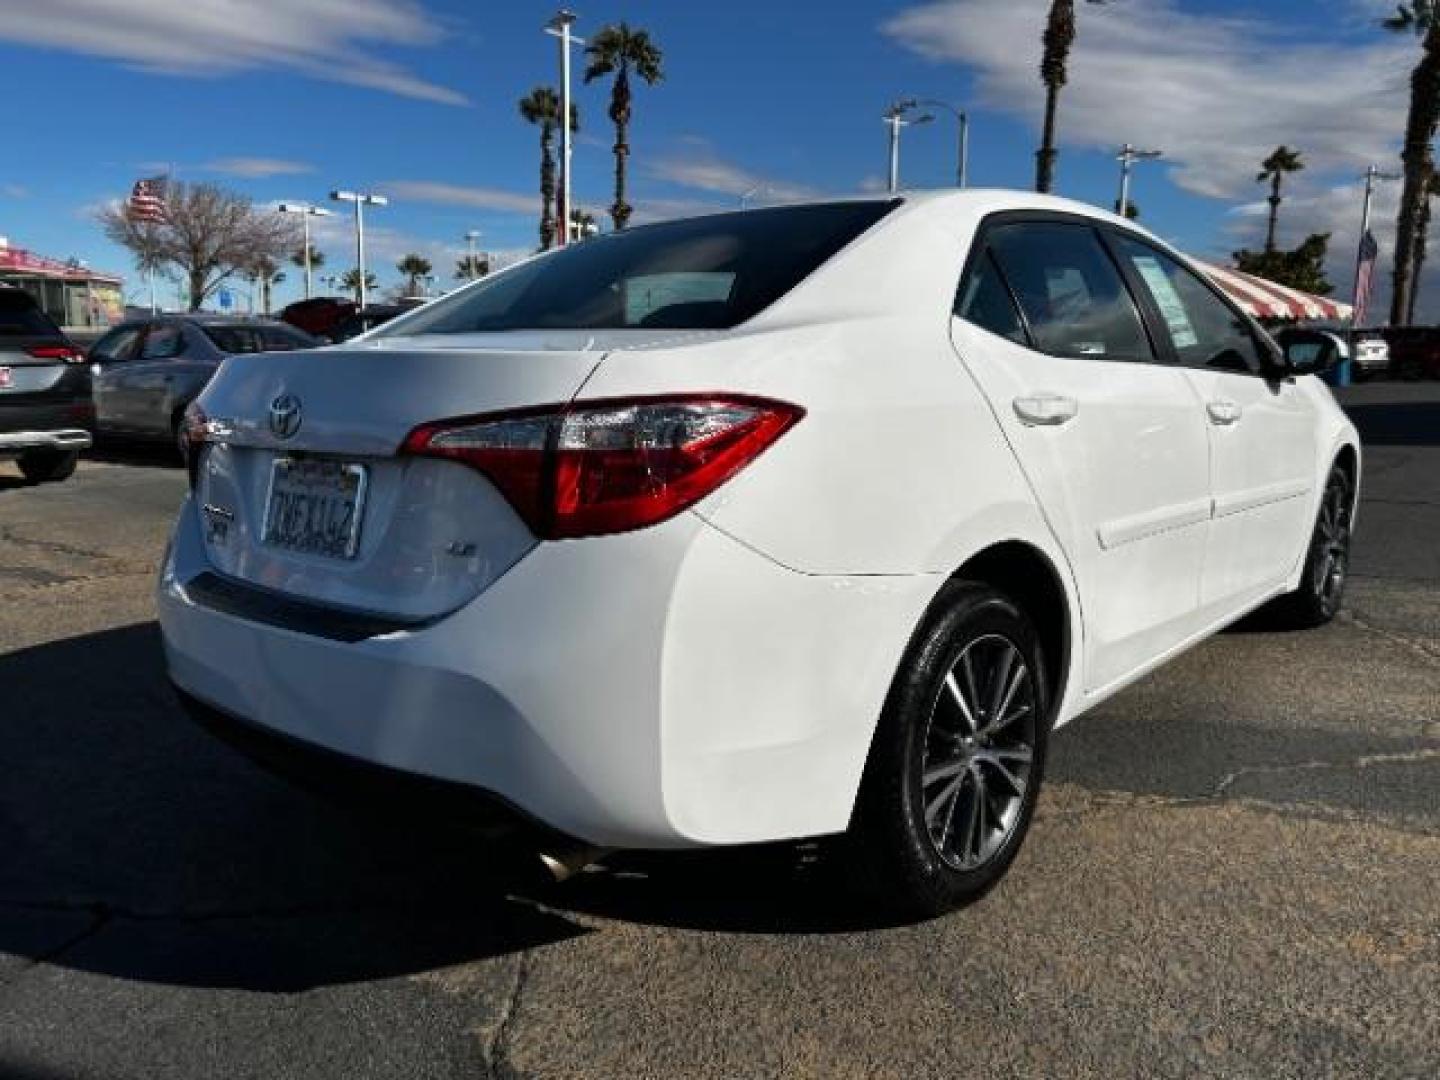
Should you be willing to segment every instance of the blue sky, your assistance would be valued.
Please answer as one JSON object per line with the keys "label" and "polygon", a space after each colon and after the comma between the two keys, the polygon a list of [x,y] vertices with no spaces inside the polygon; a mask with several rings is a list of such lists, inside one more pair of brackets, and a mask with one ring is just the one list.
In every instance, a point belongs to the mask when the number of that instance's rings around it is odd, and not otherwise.
{"label": "blue sky", "polygon": [[[182,179],[222,181],[262,201],[323,198],[336,185],[385,191],[393,204],[372,214],[372,265],[389,284],[399,254],[421,250],[448,274],[467,229],[481,229],[484,248],[515,253],[535,243],[537,133],[517,117],[515,100],[533,86],[556,79],[556,45],[540,31],[554,3],[505,0],[0,0],[0,60],[5,70],[6,153],[0,157],[0,231],[12,244],[126,273],[131,294],[142,292],[126,255],[103,240],[92,214],[164,162]],[[878,186],[885,168],[884,106],[899,95],[935,96],[968,106],[973,116],[972,183],[1028,188],[1042,98],[1036,70],[1046,0],[791,0],[732,0],[723,6],[659,0],[577,1],[579,35],[621,18],[648,28],[665,51],[667,79],[636,91],[632,192],[638,219],[735,205],[740,192],[763,183],[778,197],[849,193]],[[1418,46],[1377,30],[1382,0],[1115,0],[1106,7],[1081,6],[1071,82],[1061,103],[1060,193],[1104,205],[1115,199],[1113,147],[1126,140],[1165,148],[1167,161],[1142,167],[1133,193],[1145,224],[1195,254],[1213,257],[1262,239],[1257,161],[1281,141],[1300,148],[1310,162],[1284,212],[1284,238],[1333,229],[1333,279],[1345,293],[1360,208],[1355,177],[1371,159],[1392,166],[1403,124],[1406,74]],[[578,87],[583,132],[576,150],[576,197],[595,210],[608,204],[612,164],[605,88]],[[942,186],[954,175],[954,125],[944,116],[904,136],[905,186]],[[333,269],[351,265],[348,234],[337,218],[319,240]],[[1378,203],[1382,224],[1393,218],[1394,192]],[[277,298],[298,294],[294,272]]]}

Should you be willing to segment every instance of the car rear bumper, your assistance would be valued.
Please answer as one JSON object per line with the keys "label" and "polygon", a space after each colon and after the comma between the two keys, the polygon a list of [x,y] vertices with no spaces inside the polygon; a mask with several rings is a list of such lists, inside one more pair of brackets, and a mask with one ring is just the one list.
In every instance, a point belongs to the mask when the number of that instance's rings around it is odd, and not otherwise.
{"label": "car rear bumper", "polygon": [[50,431],[38,430],[25,430],[0,432],[0,454],[15,454],[33,451],[51,451],[60,452],[85,450],[93,444],[91,433],[82,429],[63,429]]}
{"label": "car rear bumper", "polygon": [[474,788],[561,833],[609,847],[677,847],[772,840],[842,831],[847,825],[875,723],[901,652],[940,581],[932,576],[826,577],[796,573],[770,561],[688,514],[650,529],[618,536],[540,545],[471,603],[435,622],[354,638],[286,627],[211,601],[190,587],[208,567],[193,503],[186,501],[158,586],[158,605],[171,679],[201,706],[281,736],[392,770]]}

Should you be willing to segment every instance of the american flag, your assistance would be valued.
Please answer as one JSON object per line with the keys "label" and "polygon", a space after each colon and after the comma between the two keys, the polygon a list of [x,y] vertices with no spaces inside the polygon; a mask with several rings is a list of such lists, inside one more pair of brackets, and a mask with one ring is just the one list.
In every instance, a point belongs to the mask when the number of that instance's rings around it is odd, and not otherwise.
{"label": "american flag", "polygon": [[1360,326],[1364,322],[1373,290],[1374,275],[1379,253],[1379,246],[1372,232],[1367,230],[1360,244],[1354,303],[1353,325]]}
{"label": "american flag", "polygon": [[163,223],[165,219],[165,200],[166,180],[163,176],[136,180],[127,205],[130,220],[152,223]]}

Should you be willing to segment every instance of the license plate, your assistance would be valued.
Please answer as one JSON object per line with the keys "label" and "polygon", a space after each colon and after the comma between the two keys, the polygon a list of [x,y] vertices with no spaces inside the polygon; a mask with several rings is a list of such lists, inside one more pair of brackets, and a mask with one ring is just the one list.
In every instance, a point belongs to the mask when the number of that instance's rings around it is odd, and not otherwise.
{"label": "license plate", "polygon": [[367,471],[364,465],[315,459],[279,458],[273,462],[262,532],[262,542],[266,545],[299,553],[338,559],[353,559],[358,551],[361,524],[367,487]]}
{"label": "license plate", "polygon": [[0,366],[0,389],[10,388],[13,384],[13,380],[12,369],[7,366]]}

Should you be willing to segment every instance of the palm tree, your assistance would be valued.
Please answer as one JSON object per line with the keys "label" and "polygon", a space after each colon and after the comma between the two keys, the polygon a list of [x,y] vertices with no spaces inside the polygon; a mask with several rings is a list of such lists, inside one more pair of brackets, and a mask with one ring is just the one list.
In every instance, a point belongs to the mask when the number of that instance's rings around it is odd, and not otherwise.
{"label": "palm tree", "polygon": [[571,224],[570,238],[577,240],[583,240],[597,233],[598,228],[595,216],[590,212],[580,207],[576,207],[571,210],[570,220]]}
{"label": "palm tree", "polygon": [[397,272],[408,278],[407,295],[419,295],[421,280],[431,274],[432,268],[431,262],[418,253],[410,253],[401,258],[396,265]]}
{"label": "palm tree", "polygon": [[1264,252],[1268,255],[1276,251],[1276,234],[1279,208],[1282,202],[1281,189],[1285,175],[1304,170],[1300,152],[1282,145],[1262,162],[1262,170],[1256,176],[1256,183],[1271,183],[1271,193],[1267,200],[1269,207],[1269,214]]}
{"label": "palm tree", "polygon": [[[325,265],[325,256],[321,250],[312,245],[309,248],[309,264],[313,270],[317,270]],[[306,265],[306,250],[303,245],[296,249],[290,258],[291,263],[297,267],[302,268]]]}
{"label": "palm tree", "polygon": [[[1055,165],[1058,154],[1055,144],[1056,117],[1059,93],[1068,80],[1068,58],[1076,36],[1075,11],[1074,0],[1052,0],[1045,30],[1042,37],[1043,49],[1040,71],[1042,81],[1046,88],[1046,97],[1041,146],[1037,152],[1036,190],[1045,194],[1053,189]],[[1101,4],[1107,0],[1086,0],[1093,4]]]}
{"label": "palm tree", "polygon": [[[360,279],[360,274],[357,267],[350,267],[339,279],[341,286],[355,294],[358,302]],[[365,286],[367,291],[376,289],[379,284],[374,272],[366,271],[365,276]]]}
{"label": "palm tree", "polygon": [[489,257],[483,253],[475,255],[466,255],[457,260],[454,277],[458,280],[472,280],[489,275],[490,270]]}
{"label": "palm tree", "polygon": [[[556,236],[556,217],[554,211],[556,199],[556,164],[553,149],[554,136],[558,127],[561,108],[558,95],[553,87],[537,86],[518,102],[520,114],[528,122],[539,126],[541,153],[540,186],[542,209],[539,227],[542,249],[548,250],[554,243]],[[570,119],[571,131],[579,130],[578,110],[572,103]]]}
{"label": "palm tree", "polygon": [[631,71],[652,87],[663,78],[663,54],[646,31],[630,27],[626,22],[603,27],[591,40],[586,49],[589,62],[583,77],[586,84],[613,72],[614,77],[608,114],[615,126],[615,199],[609,211],[616,231],[625,228],[634,209],[626,199],[627,162],[629,153],[628,130],[632,115],[632,95],[629,78]]}
{"label": "palm tree", "polygon": [[251,276],[257,285],[259,297],[259,306],[264,314],[270,314],[272,290],[273,285],[285,281],[285,275],[279,268],[275,261],[267,255],[261,255],[255,262],[252,268]]}
{"label": "palm tree", "polygon": [[1412,306],[1412,297],[1419,283],[1415,260],[1420,225],[1427,199],[1429,148],[1440,122],[1440,4],[1433,0],[1412,0],[1399,6],[1396,14],[1381,24],[1389,31],[1422,36],[1421,57],[1411,74],[1411,91],[1402,154],[1404,179],[1397,222],[1396,251],[1390,320],[1394,325],[1404,322]]}
{"label": "palm tree", "polygon": [[1432,155],[1427,162],[1427,177],[1424,199],[1417,219],[1413,261],[1413,279],[1416,284],[1411,290],[1406,315],[1406,324],[1414,325],[1420,284],[1428,252],[1428,236],[1432,215],[1432,200],[1440,195],[1440,173],[1436,170]]}

